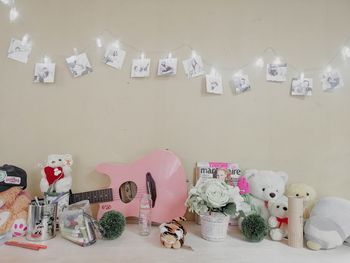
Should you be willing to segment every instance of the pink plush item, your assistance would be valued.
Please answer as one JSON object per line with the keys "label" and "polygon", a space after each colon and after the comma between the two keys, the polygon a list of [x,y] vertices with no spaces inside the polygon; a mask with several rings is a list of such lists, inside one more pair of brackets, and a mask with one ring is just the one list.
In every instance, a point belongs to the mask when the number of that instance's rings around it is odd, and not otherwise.
{"label": "pink plush item", "polygon": [[[155,183],[156,193],[157,197],[151,212],[151,218],[153,222],[159,223],[171,221],[174,218],[184,216],[186,211],[185,202],[187,198],[187,191],[186,176],[181,162],[177,156],[168,150],[157,150],[139,160],[129,164],[114,164],[106,163],[98,165],[96,169],[98,172],[106,174],[110,177],[111,182],[110,187],[113,190],[114,202],[101,203],[97,218],[101,218],[104,213],[110,210],[116,210],[120,212],[126,217],[139,217],[139,212],[140,198],[142,193],[147,193],[147,184],[146,179],[148,172],[152,177]],[[122,202],[119,191],[122,184],[129,181],[134,182],[137,187],[136,197],[127,203]]]}
{"label": "pink plush item", "polygon": [[244,176],[240,176],[238,180],[237,185],[238,186],[240,190],[240,194],[242,195],[249,194],[250,192],[250,186],[247,180]]}

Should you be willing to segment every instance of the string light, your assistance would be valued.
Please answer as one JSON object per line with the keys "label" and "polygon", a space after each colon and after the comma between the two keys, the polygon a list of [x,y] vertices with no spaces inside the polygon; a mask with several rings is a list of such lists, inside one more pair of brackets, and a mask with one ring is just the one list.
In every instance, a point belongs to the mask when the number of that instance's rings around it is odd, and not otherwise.
{"label": "string light", "polygon": [[256,66],[262,68],[264,65],[264,61],[262,57],[261,57],[257,59],[255,63]]}
{"label": "string light", "polygon": [[99,37],[97,37],[96,40],[96,44],[98,48],[101,48],[102,46],[102,39]]}
{"label": "string light", "polygon": [[16,8],[17,7],[12,7],[10,10],[9,18],[11,22],[14,22],[19,16],[19,14]]}

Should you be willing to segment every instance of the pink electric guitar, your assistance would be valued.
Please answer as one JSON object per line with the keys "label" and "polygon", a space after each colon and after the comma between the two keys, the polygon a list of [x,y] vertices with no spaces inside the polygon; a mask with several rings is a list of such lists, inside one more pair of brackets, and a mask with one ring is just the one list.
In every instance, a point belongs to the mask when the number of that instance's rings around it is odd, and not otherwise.
{"label": "pink electric guitar", "polygon": [[169,221],[174,218],[184,215],[186,211],[185,202],[187,198],[187,191],[186,178],[183,167],[178,157],[168,150],[157,150],[132,164],[114,164],[104,163],[97,166],[96,170],[101,173],[108,175],[111,181],[110,188],[108,189],[94,191],[76,194],[72,194],[70,198],[70,203],[74,203],[78,201],[88,199],[92,203],[105,202],[99,206],[98,218],[101,218],[104,213],[110,210],[116,210],[121,212],[127,217],[138,217],[139,213],[139,204],[142,194],[150,194],[153,202],[153,206],[151,214],[153,222],[160,223]]}

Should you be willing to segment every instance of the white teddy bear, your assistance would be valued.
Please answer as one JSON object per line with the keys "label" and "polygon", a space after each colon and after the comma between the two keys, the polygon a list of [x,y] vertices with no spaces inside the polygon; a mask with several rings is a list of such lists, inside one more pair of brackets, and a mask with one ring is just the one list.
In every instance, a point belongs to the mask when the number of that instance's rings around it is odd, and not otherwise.
{"label": "white teddy bear", "polygon": [[287,183],[288,177],[287,173],[283,172],[279,172],[264,170],[259,171],[254,169],[245,171],[245,176],[250,184],[251,203],[252,207],[267,221],[269,219],[268,202],[273,200],[277,200],[284,195],[286,183]]}
{"label": "white teddy bear", "polygon": [[268,224],[270,228],[272,228],[270,231],[270,236],[272,240],[279,241],[288,236],[288,198],[285,196],[283,196],[277,200],[269,201],[268,208],[271,215],[269,219],[268,220]]}
{"label": "white teddy bear", "polygon": [[54,190],[58,193],[67,192],[71,189],[72,181],[71,173],[72,171],[70,167],[73,163],[72,156],[69,154],[53,154],[48,156],[47,165],[43,167],[41,172],[42,178],[40,182],[40,188],[42,192],[47,192],[50,186],[54,186]]}

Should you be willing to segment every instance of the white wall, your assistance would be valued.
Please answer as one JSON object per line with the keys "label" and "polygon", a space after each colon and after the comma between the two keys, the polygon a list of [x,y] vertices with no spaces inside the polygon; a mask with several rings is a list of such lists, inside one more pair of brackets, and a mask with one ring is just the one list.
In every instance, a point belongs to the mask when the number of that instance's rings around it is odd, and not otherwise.
{"label": "white wall", "polygon": [[[156,77],[156,61],[162,53],[147,53],[151,50],[168,50],[188,42],[209,62],[222,67],[235,68],[258,56],[265,47],[272,46],[290,63],[298,68],[323,67],[341,46],[349,33],[350,15],[350,1],[334,0],[282,1],[278,0],[224,1],[184,1],[153,0],[149,1],[75,0],[17,0],[17,7],[21,14],[20,21],[11,24],[8,20],[8,8],[0,5],[0,112],[1,116],[0,143],[0,163],[12,163],[24,168],[29,174],[29,189],[35,194],[39,193],[39,170],[36,163],[44,160],[49,153],[71,153],[74,157],[74,191],[99,189],[108,185],[108,179],[94,171],[97,164],[105,161],[126,162],[134,160],[156,148],[169,148],[180,157],[190,179],[197,160],[237,161],[243,170],[249,168],[285,170],[290,176],[290,181],[302,181],[314,186],[321,195],[336,195],[350,198],[350,171],[349,66],[340,59],[334,64],[344,75],[345,87],[332,94],[321,92],[319,73],[305,74],[314,78],[314,96],[304,99],[297,99],[289,96],[290,81],[282,84],[266,83],[263,71],[252,66],[247,68],[253,87],[251,92],[236,97],[229,86],[232,71],[224,71],[224,96],[206,95],[203,77],[188,81],[184,75],[181,60],[190,56],[190,50],[183,48],[173,53],[179,58],[178,73],[175,77],[165,78]],[[151,77],[147,79],[133,79],[129,78],[131,59],[140,54],[127,47],[126,63],[120,72],[102,64],[100,54],[94,44],[94,38],[105,30],[111,31],[116,37],[145,51],[152,59]],[[33,41],[33,52],[27,65],[6,59],[10,37],[20,37],[29,32]],[[95,70],[91,75],[76,79],[70,75],[64,61],[72,52],[73,47],[86,51]],[[52,85],[32,84],[34,63],[48,53],[57,64],[56,83]],[[298,72],[289,70],[289,80]],[[273,60],[271,53],[266,59]]]}

